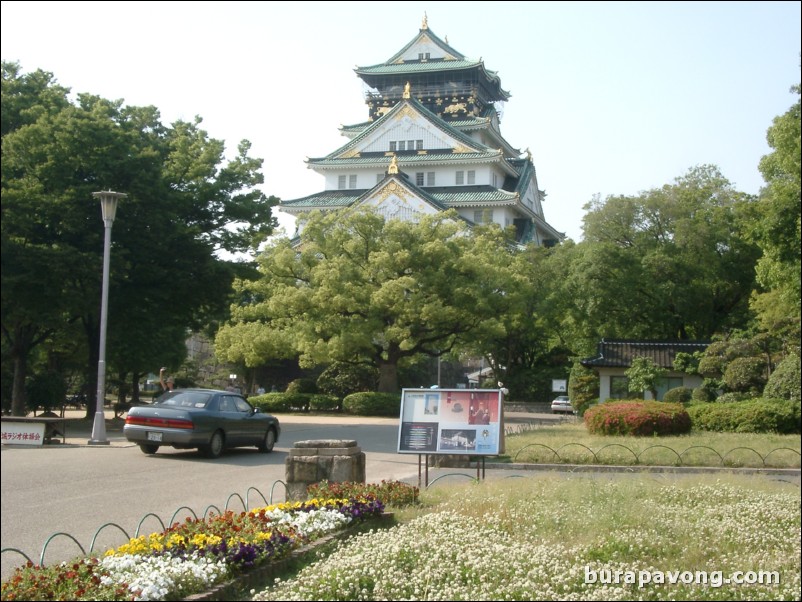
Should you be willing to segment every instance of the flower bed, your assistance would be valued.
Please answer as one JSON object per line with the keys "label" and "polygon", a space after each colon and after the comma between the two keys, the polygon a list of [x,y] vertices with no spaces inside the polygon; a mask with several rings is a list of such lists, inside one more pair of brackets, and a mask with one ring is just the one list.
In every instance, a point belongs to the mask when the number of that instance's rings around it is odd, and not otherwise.
{"label": "flower bed", "polygon": [[385,505],[373,495],[346,499],[313,499],[305,502],[283,503],[240,513],[228,512],[203,519],[188,518],[182,523],[176,523],[163,532],[135,538],[100,557],[94,556],[43,567],[30,563],[16,570],[13,576],[2,584],[2,600],[155,600],[178,599],[200,593],[243,574],[252,569],[288,557],[293,550],[362,520],[383,515]]}

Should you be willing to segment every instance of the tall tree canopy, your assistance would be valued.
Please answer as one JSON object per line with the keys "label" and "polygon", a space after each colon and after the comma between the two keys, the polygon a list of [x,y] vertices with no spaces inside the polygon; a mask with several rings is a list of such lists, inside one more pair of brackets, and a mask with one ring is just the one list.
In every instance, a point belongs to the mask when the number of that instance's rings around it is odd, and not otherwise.
{"label": "tall tree canopy", "polygon": [[754,285],[754,267],[759,250],[743,236],[743,216],[754,201],[750,196],[736,191],[714,166],[698,166],[672,184],[645,192],[638,196],[621,196],[596,199],[587,205],[583,228],[586,239],[571,250],[570,271],[563,282],[563,297],[573,301],[564,319],[580,324],[592,337],[690,339],[704,339],[732,327],[743,327],[748,319],[748,299]]}
{"label": "tall tree canopy", "polygon": [[[770,331],[792,329],[798,342],[801,292],[800,278],[801,239],[802,187],[800,183],[802,171],[800,141],[801,134],[800,101],[798,97],[796,103],[784,114],[776,118],[767,133],[767,141],[773,151],[762,158],[759,167],[766,183],[761,195],[754,236],[763,252],[757,267],[758,280],[764,289],[756,296],[754,305],[759,314],[763,327]],[[800,85],[792,87],[792,92],[800,97]]]}
{"label": "tall tree canopy", "polygon": [[398,220],[386,220],[370,210],[313,215],[305,225],[298,248],[284,238],[265,251],[260,259],[261,278],[254,282],[240,282],[242,296],[250,301],[232,309],[232,322],[219,330],[215,346],[222,360],[257,365],[269,358],[298,355],[305,365],[330,362],[361,363],[376,366],[380,373],[379,391],[396,392],[398,362],[417,355],[440,356],[475,337],[504,329],[500,318],[510,303],[506,291],[516,286],[519,278],[512,266],[514,254],[503,231],[496,227],[479,228],[470,233],[453,211],[422,218],[419,224]]}
{"label": "tall tree canopy", "polygon": [[221,258],[220,252],[255,251],[276,225],[270,209],[278,200],[259,191],[261,160],[247,156],[251,144],[242,140],[234,158],[226,161],[224,142],[210,138],[200,127],[201,119],[164,126],[155,107],[131,107],[84,93],[73,104],[68,97],[69,90],[57,85],[51,74],[40,71],[24,75],[17,64],[2,62],[2,302],[3,350],[16,365],[12,410],[22,413],[27,358],[36,345],[73,324],[79,324],[88,341],[87,378],[91,385],[97,363],[103,231],[99,205],[91,193],[101,190],[114,190],[129,195],[119,204],[112,239],[108,340],[110,372],[138,375],[181,360],[186,332],[222,315],[229,302],[230,284],[242,266]]}

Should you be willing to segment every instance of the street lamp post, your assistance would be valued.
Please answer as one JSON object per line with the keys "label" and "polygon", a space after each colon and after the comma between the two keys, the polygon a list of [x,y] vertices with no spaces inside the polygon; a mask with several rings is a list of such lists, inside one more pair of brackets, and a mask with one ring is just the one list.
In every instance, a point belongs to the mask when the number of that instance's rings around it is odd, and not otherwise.
{"label": "street lamp post", "polygon": [[100,324],[99,357],[98,365],[96,410],[93,424],[92,437],[88,442],[89,445],[108,445],[109,442],[106,435],[104,407],[105,403],[105,391],[106,369],[105,365],[109,278],[111,235],[111,229],[115,217],[118,200],[126,198],[126,194],[109,191],[93,192],[94,197],[99,198],[101,205],[105,233],[104,244],[102,294]]}

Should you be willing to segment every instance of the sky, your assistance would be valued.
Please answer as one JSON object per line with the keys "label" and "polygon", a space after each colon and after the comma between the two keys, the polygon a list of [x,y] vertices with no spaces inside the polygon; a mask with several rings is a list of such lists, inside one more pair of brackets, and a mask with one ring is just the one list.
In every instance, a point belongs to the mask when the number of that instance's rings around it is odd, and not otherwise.
{"label": "sky", "polygon": [[[696,165],[715,164],[737,190],[756,195],[765,184],[758,169],[759,159],[770,151],[765,136],[774,118],[785,113],[798,98],[789,89],[800,82],[801,2],[502,2],[472,5],[414,0],[394,3],[336,2],[42,2],[1,1],[1,60],[19,63],[24,73],[43,69],[74,94],[86,92],[130,105],[158,107],[164,124],[201,117],[208,136],[225,141],[229,159],[243,138],[252,142],[250,155],[264,160],[262,192],[288,200],[322,191],[324,178],[306,167],[305,158],[325,156],[346,143],[338,128],[367,120],[363,84],[353,69],[384,62],[417,36],[425,14],[430,30],[470,59],[482,58],[512,96],[503,106],[501,133],[514,148],[532,151],[539,187],[548,193],[543,208],[547,222],[576,241],[582,240],[583,206],[595,196],[632,195],[672,183]],[[279,211],[280,224],[292,235],[294,219]]]}

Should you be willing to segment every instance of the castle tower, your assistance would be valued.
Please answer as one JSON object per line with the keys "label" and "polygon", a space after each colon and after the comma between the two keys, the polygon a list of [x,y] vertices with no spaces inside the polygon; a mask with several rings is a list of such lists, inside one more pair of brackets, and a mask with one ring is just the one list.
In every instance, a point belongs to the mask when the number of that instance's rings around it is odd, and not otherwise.
{"label": "castle tower", "polygon": [[500,105],[511,97],[502,87],[498,74],[485,68],[483,61],[467,58],[431,31],[425,18],[417,35],[386,62],[354,70],[366,85],[367,121],[340,128],[348,142],[327,156],[307,159],[308,167],[325,177],[324,190],[306,197],[281,202],[279,209],[297,217],[299,229],[303,227],[304,214],[313,210],[330,210],[358,205],[369,205],[387,217],[415,220],[417,216],[453,208],[471,224],[495,222],[503,227],[514,227],[517,242],[551,246],[565,237],[546,222],[541,206],[546,194],[539,188],[531,153],[513,148],[500,133]]}

